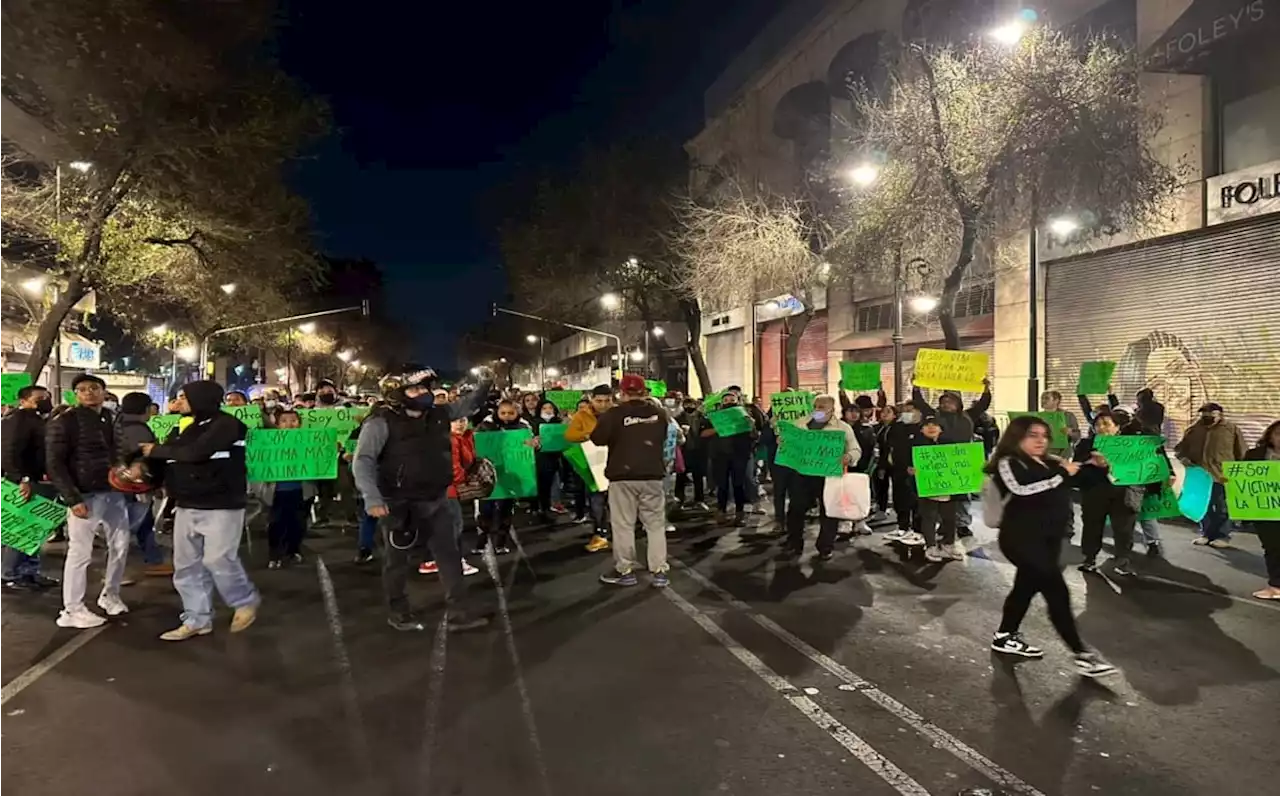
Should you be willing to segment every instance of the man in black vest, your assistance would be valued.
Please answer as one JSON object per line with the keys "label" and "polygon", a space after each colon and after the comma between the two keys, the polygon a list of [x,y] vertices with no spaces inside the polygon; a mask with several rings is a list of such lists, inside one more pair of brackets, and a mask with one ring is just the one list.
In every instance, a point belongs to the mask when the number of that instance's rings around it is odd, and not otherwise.
{"label": "man in black vest", "polygon": [[410,552],[416,548],[429,547],[446,588],[447,626],[451,632],[486,626],[488,619],[467,614],[463,605],[465,586],[458,541],[454,535],[454,501],[447,495],[453,476],[450,422],[474,414],[489,394],[492,378],[487,372],[478,388],[456,402],[435,406],[432,388],[436,374],[432,369],[409,366],[400,375],[384,377],[381,388],[388,405],[375,411],[362,425],[352,466],[353,476],[369,516],[378,518],[385,540],[382,578],[391,627],[401,631],[424,630],[424,626],[412,613],[405,589],[411,565]]}

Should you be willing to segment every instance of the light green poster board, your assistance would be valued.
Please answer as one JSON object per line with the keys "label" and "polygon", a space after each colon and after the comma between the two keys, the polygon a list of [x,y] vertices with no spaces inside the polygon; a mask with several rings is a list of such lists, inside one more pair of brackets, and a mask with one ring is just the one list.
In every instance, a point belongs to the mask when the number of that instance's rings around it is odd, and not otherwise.
{"label": "light green poster board", "polygon": [[18,401],[18,393],[22,388],[32,384],[32,377],[26,373],[5,373],[0,378],[0,391],[2,395],[1,404],[8,406],[15,405]]}
{"label": "light green poster board", "polygon": [[583,396],[582,391],[572,390],[566,390],[562,391],[548,391],[544,393],[544,399],[553,403],[562,413],[570,414],[576,411],[578,403]]}
{"label": "light green poster board", "polygon": [[665,381],[655,380],[645,380],[646,387],[652,396],[661,399],[667,395],[667,386]]}
{"label": "light green poster board", "polygon": [[77,400],[75,392],[71,390],[63,390],[61,403],[72,406],[76,404]]}
{"label": "light green poster board", "polygon": [[163,443],[168,437],[171,431],[177,427],[183,416],[179,414],[167,414],[165,415],[158,415],[152,418],[148,421],[148,425],[151,429],[158,442]]}
{"label": "light green poster board", "polygon": [[736,406],[710,412],[708,417],[719,437],[729,437],[751,432],[753,427],[751,419],[742,407]]}
{"label": "light green poster board", "polygon": [[3,545],[12,547],[28,555],[35,555],[54,530],[67,520],[67,507],[34,494],[27,502],[22,501],[19,485],[3,479],[2,484],[0,527]]}
{"label": "light green poster board", "polygon": [[1163,437],[1148,435],[1099,435],[1094,437],[1094,450],[1107,458],[1112,483],[1122,486],[1133,486],[1167,482],[1171,475],[1167,458],[1160,448],[1163,442]]}
{"label": "light green poster board", "polygon": [[853,362],[841,361],[840,365],[841,373],[841,388],[850,391],[871,391],[878,390],[881,386],[881,365],[877,362]]}
{"label": "light green poster board", "polygon": [[1068,450],[1070,446],[1069,431],[1066,418],[1066,413],[1062,411],[1047,411],[1029,412],[1009,411],[1008,415],[1011,420],[1023,416],[1030,416],[1039,418],[1049,425],[1052,433],[1049,450],[1056,453]]}
{"label": "light green poster board", "polygon": [[243,423],[250,429],[255,429],[260,428],[264,425],[264,421],[261,407],[255,404],[246,404],[248,405],[235,407],[229,406],[223,406],[222,411],[235,417]]}
{"label": "light green poster board", "polygon": [[539,427],[539,436],[541,440],[541,451],[545,453],[556,453],[565,451],[570,445],[565,439],[566,423],[550,423],[544,422]]}
{"label": "light green poster board", "polygon": [[919,497],[949,496],[978,493],[982,487],[985,458],[983,445],[979,442],[919,446],[912,449],[912,460]]}
{"label": "light green poster board", "polygon": [[770,403],[774,418],[779,425],[808,417],[812,414],[815,394],[807,391],[783,391],[773,394],[770,398]]}
{"label": "light green poster board", "polygon": [[1227,492],[1228,514],[1232,519],[1258,521],[1280,521],[1280,460],[1227,462],[1222,470],[1227,478]]}
{"label": "light green poster board", "polygon": [[488,499],[497,499],[531,497],[537,494],[537,482],[531,429],[481,432],[475,434],[476,456],[490,460],[497,473],[497,482]]}
{"label": "light green poster board", "polygon": [[369,412],[370,408],[366,406],[354,406],[352,407],[322,408],[300,408],[296,410],[304,428],[316,428],[331,429],[337,431],[340,438],[345,439]]}
{"label": "light green poster board", "polygon": [[707,396],[703,400],[704,411],[708,413],[719,409],[722,400],[727,391],[720,391]]}
{"label": "light green poster board", "polygon": [[1166,483],[1159,494],[1144,494],[1139,514],[1139,520],[1174,518],[1182,516],[1177,497],[1170,486]]}
{"label": "light green poster board", "polygon": [[847,441],[844,432],[837,430],[816,430],[804,429],[791,425],[779,426],[781,431],[775,463],[790,468],[803,475],[830,477],[841,476],[845,471],[844,456]]}
{"label": "light green poster board", "polygon": [[1081,364],[1077,387],[1077,395],[1106,395],[1109,391],[1116,365],[1115,361],[1088,361]]}
{"label": "light green poster board", "polygon": [[336,479],[338,472],[337,432],[330,429],[300,429],[250,429],[246,437],[246,462],[249,482],[273,482]]}

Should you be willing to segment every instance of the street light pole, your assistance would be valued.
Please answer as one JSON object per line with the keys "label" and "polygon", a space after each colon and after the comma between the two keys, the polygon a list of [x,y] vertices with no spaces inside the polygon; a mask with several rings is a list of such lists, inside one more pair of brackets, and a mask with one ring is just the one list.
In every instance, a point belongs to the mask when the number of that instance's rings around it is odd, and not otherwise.
{"label": "street light pole", "polygon": [[1030,230],[1029,237],[1029,281],[1028,285],[1029,315],[1029,354],[1027,388],[1027,411],[1036,411],[1039,405],[1040,387],[1038,368],[1038,283],[1039,261],[1038,244],[1039,222],[1038,193],[1033,186],[1031,196]]}
{"label": "street light pole", "polygon": [[903,400],[903,366],[902,355],[903,333],[902,321],[903,303],[903,291],[902,254],[900,246],[895,253],[894,264],[894,300],[892,341],[893,349],[894,391],[894,405],[900,405]]}
{"label": "street light pole", "polygon": [[209,349],[209,339],[215,336],[255,328],[337,314],[358,311],[367,317],[370,311],[368,301],[364,300],[359,305],[295,315],[231,327],[216,329],[208,333],[200,342],[200,365],[202,377],[207,374]]}

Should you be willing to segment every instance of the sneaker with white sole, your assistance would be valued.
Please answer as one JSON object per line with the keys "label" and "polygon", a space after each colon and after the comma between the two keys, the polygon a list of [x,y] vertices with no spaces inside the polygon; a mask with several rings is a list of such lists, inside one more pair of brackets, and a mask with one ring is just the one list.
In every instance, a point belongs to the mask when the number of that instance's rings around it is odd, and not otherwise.
{"label": "sneaker with white sole", "polygon": [[967,549],[958,541],[951,545],[944,545],[940,548],[945,559],[958,561],[963,560],[967,557]]}
{"label": "sneaker with white sole", "polygon": [[183,624],[174,629],[161,634],[159,638],[165,641],[183,641],[191,638],[197,636],[207,635],[212,633],[212,628],[208,626],[198,628],[185,624]]}
{"label": "sneaker with white sole", "polygon": [[910,532],[900,529],[896,529],[886,533],[883,538],[884,543],[899,542]]}
{"label": "sneaker with white sole", "polygon": [[97,601],[97,605],[110,617],[118,616],[127,613],[129,610],[126,604],[122,601],[118,595],[102,593]]}
{"label": "sneaker with white sole", "polygon": [[480,569],[472,565],[464,559],[462,562],[462,571],[464,576],[468,576],[480,573]]}
{"label": "sneaker with white sole", "polygon": [[1030,644],[1018,633],[1003,633],[997,632],[994,636],[991,645],[991,649],[1000,653],[1029,658],[1043,658],[1044,654],[1043,650]]}
{"label": "sneaker with white sole", "polygon": [[902,536],[899,540],[902,544],[910,546],[922,546],[926,544],[925,538],[919,533],[912,531]]}
{"label": "sneaker with white sole", "polygon": [[1117,674],[1119,670],[1096,653],[1092,652],[1076,654],[1075,661],[1077,671],[1082,677],[1097,678]]}
{"label": "sneaker with white sole", "polygon": [[942,550],[939,546],[927,546],[924,552],[924,556],[928,562],[941,562],[945,559]]}
{"label": "sneaker with white sole", "polygon": [[433,560],[428,562],[422,562],[419,566],[418,570],[419,574],[428,575],[433,575],[439,572],[437,563]]}
{"label": "sneaker with white sole", "polygon": [[57,626],[66,628],[87,629],[98,627],[106,623],[106,619],[99,615],[92,612],[82,604],[69,609],[63,608],[56,620]]}

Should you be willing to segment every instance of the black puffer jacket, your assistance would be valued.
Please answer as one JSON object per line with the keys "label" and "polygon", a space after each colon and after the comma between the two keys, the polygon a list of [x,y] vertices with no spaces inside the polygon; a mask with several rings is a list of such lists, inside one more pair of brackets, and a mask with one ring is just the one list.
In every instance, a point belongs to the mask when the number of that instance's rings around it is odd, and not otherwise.
{"label": "black puffer jacket", "polygon": [[35,409],[17,409],[4,418],[0,426],[3,430],[0,436],[3,448],[3,476],[13,482],[21,482],[25,477],[33,482],[41,482],[46,471],[45,462],[45,421]]}
{"label": "black puffer jacket", "polygon": [[48,423],[46,429],[46,465],[50,480],[65,503],[73,506],[82,502],[85,494],[112,491],[108,478],[109,469],[115,463],[117,450],[111,411],[77,405]]}
{"label": "black puffer jacket", "polygon": [[211,510],[244,508],[246,504],[247,476],[245,453],[246,426],[232,415],[221,411],[222,389],[216,382],[200,381],[186,384],[182,389],[191,407],[194,421],[167,443],[154,446],[149,457],[165,462],[165,488],[178,508]]}

